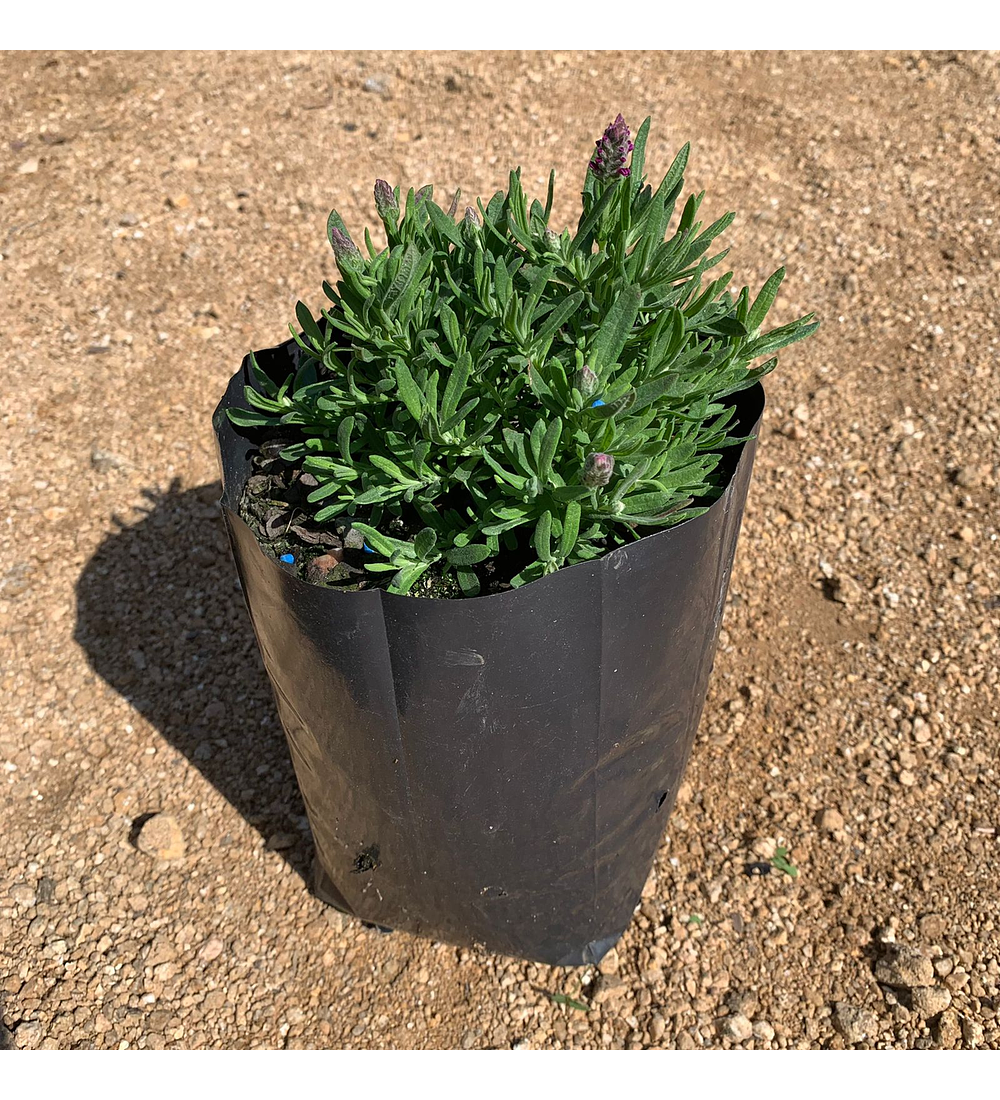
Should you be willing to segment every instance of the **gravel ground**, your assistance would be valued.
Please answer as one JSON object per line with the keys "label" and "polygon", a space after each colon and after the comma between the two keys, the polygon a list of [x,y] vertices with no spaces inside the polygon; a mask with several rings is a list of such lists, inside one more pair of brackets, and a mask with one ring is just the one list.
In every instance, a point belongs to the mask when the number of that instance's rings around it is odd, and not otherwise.
{"label": "gravel ground", "polygon": [[[1000,919],[998,436],[998,55],[578,54],[5,54],[0,82],[5,130],[0,155],[3,413],[0,627],[3,631],[0,844],[0,1044],[31,1048],[999,1047]],[[315,305],[333,268],[323,229],[332,205],[357,229],[369,219],[374,176],[489,195],[515,161],[540,191],[551,163],[563,173],[554,215],[569,219],[589,144],[620,108],[633,123],[655,116],[647,163],[662,170],[683,140],[695,141],[689,184],[708,188],[705,213],[744,212],[728,235],[737,277],[758,283],[781,262],[790,270],[777,320],[814,308],[825,322],[816,338],[788,352],[769,386],[770,403],[712,687],[687,779],[633,926],[598,971],[549,968],[370,930],[325,908],[308,893],[310,835],[224,542],[209,414],[245,350],[282,341],[297,297]],[[799,873],[748,876],[746,863],[768,858],[780,844]],[[587,1011],[551,1002],[553,992],[586,1002]]]}

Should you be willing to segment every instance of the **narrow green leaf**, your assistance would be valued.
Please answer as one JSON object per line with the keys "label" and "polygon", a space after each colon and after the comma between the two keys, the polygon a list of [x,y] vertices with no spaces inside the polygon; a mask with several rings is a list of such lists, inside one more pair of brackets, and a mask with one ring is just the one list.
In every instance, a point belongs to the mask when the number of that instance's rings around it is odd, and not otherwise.
{"label": "narrow green leaf", "polygon": [[683,183],[683,174],[686,168],[690,152],[690,143],[686,143],[679,151],[663,179],[657,192],[657,196],[664,198],[679,184]]}
{"label": "narrow green leaf", "polygon": [[592,233],[597,226],[603,214],[619,191],[616,186],[608,186],[590,212],[583,218],[570,246],[570,256],[592,239]]}
{"label": "narrow green leaf", "polygon": [[494,267],[494,286],[497,300],[502,310],[506,310],[512,294],[512,286],[510,274],[505,263],[501,260]]}
{"label": "narrow green leaf", "polygon": [[644,169],[646,144],[651,121],[650,117],[647,117],[640,126],[635,138],[630,165],[630,179],[633,195],[641,189]]}
{"label": "narrow green leaf", "polygon": [[403,496],[404,488],[400,486],[379,485],[368,488],[354,498],[353,503],[359,505],[365,505],[381,503]]}
{"label": "narrow green leaf", "polygon": [[458,408],[455,413],[440,425],[440,432],[445,433],[452,432],[457,426],[461,424],[470,413],[477,407],[480,402],[480,398],[476,397],[471,399]]}
{"label": "narrow green leaf", "polygon": [[464,596],[469,597],[473,597],[478,595],[480,591],[480,582],[478,577],[473,571],[465,569],[457,569],[456,573],[458,581]]}
{"label": "narrow green leaf", "polygon": [[417,557],[423,560],[429,559],[435,548],[437,541],[437,534],[433,528],[429,527],[425,527],[416,535],[413,541],[414,551]]}
{"label": "narrow green leaf", "polygon": [[676,381],[677,375],[669,371],[644,384],[637,389],[635,401],[632,407],[632,412],[637,413],[656,403],[661,397],[667,393]]}
{"label": "narrow green leaf", "polygon": [[322,523],[341,514],[348,507],[350,502],[346,499],[326,506],[318,510],[312,518],[318,523]]}
{"label": "narrow green leaf", "polygon": [[807,337],[819,327],[819,322],[807,323],[812,314],[762,335],[743,348],[740,353],[740,358],[746,362],[781,349]]}
{"label": "narrow green leaf", "polygon": [[561,993],[547,993],[546,994],[554,1003],[572,1008],[578,1010],[586,1012],[590,1012],[590,1006],[567,996]]}
{"label": "narrow green leaf", "polygon": [[332,478],[328,480],[321,481],[320,485],[314,489],[308,494],[307,499],[310,503],[315,503],[341,491],[344,488],[339,479]]}
{"label": "narrow green leaf", "polygon": [[499,463],[489,454],[484,452],[483,457],[488,466],[493,469],[496,475],[519,491],[524,489],[527,479],[523,476],[514,473],[508,470]]}
{"label": "narrow green leaf", "polygon": [[413,478],[405,473],[398,465],[383,455],[371,454],[368,458],[372,465],[388,474],[400,483],[407,484],[412,483]]}
{"label": "narrow green leaf", "polygon": [[527,368],[529,385],[533,393],[541,400],[552,396],[552,391],[548,384],[542,376],[540,371],[533,363],[529,362]]}
{"label": "narrow green leaf", "polygon": [[250,373],[257,387],[260,391],[268,396],[274,396],[277,389],[277,385],[263,370],[258,364],[255,353],[252,350],[249,354]]}
{"label": "narrow green leaf", "polygon": [[388,588],[389,592],[401,595],[407,594],[416,582],[426,571],[430,564],[421,562],[413,565],[409,565],[399,570]]}
{"label": "narrow green leaf", "polygon": [[350,448],[351,437],[355,423],[355,419],[353,415],[349,415],[343,419],[338,427],[337,436],[338,447],[345,462],[349,463],[353,462]]}
{"label": "narrow green leaf", "polygon": [[562,523],[562,530],[558,546],[558,557],[565,561],[574,549],[578,538],[582,511],[580,503],[576,501],[572,501],[567,504]]}
{"label": "narrow green leaf", "polygon": [[540,481],[544,484],[548,481],[552,471],[552,464],[561,436],[563,424],[561,419],[557,417],[549,423],[541,444],[537,465],[537,473]]}
{"label": "narrow green leaf", "polygon": [[584,299],[584,292],[576,291],[565,298],[548,314],[545,321],[534,336],[533,345],[537,347],[543,347],[551,340],[566,321],[576,313]]}
{"label": "narrow green leaf", "polygon": [[626,510],[631,514],[641,514],[658,512],[665,508],[676,498],[676,494],[672,492],[650,492],[634,494],[625,498],[624,502]]}
{"label": "narrow green leaf", "polygon": [[427,201],[423,204],[430,215],[430,220],[436,230],[454,244],[461,246],[463,242],[461,232],[454,220],[450,217],[433,202]]}
{"label": "narrow green leaf", "polygon": [[456,412],[472,371],[472,356],[467,352],[461,355],[450,373],[442,399],[439,419],[443,422],[447,420]]}
{"label": "narrow green leaf", "polygon": [[302,301],[296,302],[295,313],[304,334],[316,342],[317,346],[322,347],[323,341],[322,334],[317,324],[310,311]]}
{"label": "narrow green leaf", "polygon": [[551,530],[552,516],[550,511],[546,510],[541,515],[536,525],[533,536],[533,544],[540,560],[544,562],[552,561],[551,538]]}
{"label": "narrow green leaf", "polygon": [[382,295],[381,304],[386,311],[392,311],[414,278],[420,261],[421,253],[417,246],[411,241],[406,247],[399,261],[399,266],[395,276]]}
{"label": "narrow green leaf", "polygon": [[287,398],[281,401],[263,395],[253,388],[248,386],[244,390],[244,397],[248,404],[261,411],[280,415],[286,412],[289,406]]}
{"label": "narrow green leaf", "polygon": [[232,423],[238,427],[254,428],[276,423],[277,419],[259,412],[241,409],[231,408],[227,410],[227,415]]}
{"label": "narrow green leaf", "polygon": [[554,192],[555,174],[555,170],[551,169],[548,182],[546,201],[544,209],[544,219],[547,225],[550,216]]}
{"label": "narrow green leaf", "polygon": [[764,284],[754,301],[746,317],[745,324],[748,331],[753,332],[759,328],[776,297],[785,275],[785,268],[781,267],[770,276]]}
{"label": "narrow green leaf", "polygon": [[638,313],[642,295],[641,289],[634,285],[627,285],[619,293],[604,318],[592,345],[590,364],[592,368],[600,374],[601,369],[617,361],[634,326]]}
{"label": "narrow green leaf", "polygon": [[539,471],[541,458],[542,446],[546,431],[546,424],[542,419],[538,419],[534,423],[529,434],[529,443],[532,460],[532,472],[537,475]]}
{"label": "narrow green leaf", "polygon": [[490,557],[490,551],[487,546],[480,544],[472,544],[464,546],[451,548],[445,552],[445,558],[451,564],[458,566],[467,567],[478,564]]}
{"label": "narrow green leaf", "polygon": [[373,550],[377,551],[387,557],[391,556],[395,553],[402,553],[411,557],[415,554],[413,544],[385,536],[373,527],[365,523],[356,521],[351,524],[351,530],[358,530],[363,536]]}
{"label": "narrow green leaf", "polygon": [[424,410],[424,398],[406,364],[401,360],[396,359],[393,368],[397,384],[397,393],[411,415],[419,422]]}

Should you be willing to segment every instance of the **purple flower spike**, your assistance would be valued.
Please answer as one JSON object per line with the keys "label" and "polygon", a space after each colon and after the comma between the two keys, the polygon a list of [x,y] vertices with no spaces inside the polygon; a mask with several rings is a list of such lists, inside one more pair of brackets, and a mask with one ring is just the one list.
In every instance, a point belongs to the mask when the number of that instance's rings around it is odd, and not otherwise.
{"label": "purple flower spike", "polygon": [[630,139],[630,130],[620,112],[615,121],[608,126],[601,138],[596,141],[596,151],[589,165],[591,171],[599,181],[608,182],[618,177],[629,177],[630,169],[625,163],[634,146]]}
{"label": "purple flower spike", "polygon": [[393,219],[399,212],[399,206],[393,190],[385,180],[377,179],[374,186],[374,195],[377,212],[383,221]]}
{"label": "purple flower spike", "polygon": [[613,456],[603,453],[594,453],[587,456],[585,461],[582,480],[584,485],[594,488],[607,486],[610,481],[615,465]]}
{"label": "purple flower spike", "polygon": [[330,235],[333,248],[338,264],[342,268],[346,267],[355,268],[362,266],[362,257],[360,251],[348,235],[339,228],[335,226],[330,229]]}

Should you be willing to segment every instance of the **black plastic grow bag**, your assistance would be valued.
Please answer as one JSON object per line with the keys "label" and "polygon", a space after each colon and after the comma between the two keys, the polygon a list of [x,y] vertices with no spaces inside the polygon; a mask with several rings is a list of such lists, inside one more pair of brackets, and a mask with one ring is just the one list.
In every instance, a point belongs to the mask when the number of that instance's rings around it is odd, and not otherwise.
{"label": "black plastic grow bag", "polygon": [[[247,604],[308,813],[317,851],[315,891],[321,899],[367,922],[563,966],[598,962],[630,923],[681,781],[702,710],[754,455],[754,442],[732,449],[727,458],[728,487],[707,513],[595,560],[571,566],[516,590],[472,599],[438,600],[393,595],[377,590],[345,592],[308,585],[264,553],[237,510],[256,447],[235,430],[223,410],[243,403],[243,386],[253,382],[246,359],[215,413],[224,489],[221,501]],[[295,365],[298,350],[292,341],[256,355],[264,371],[283,380]],[[740,434],[756,433],[765,399],[760,385],[739,396]]]}

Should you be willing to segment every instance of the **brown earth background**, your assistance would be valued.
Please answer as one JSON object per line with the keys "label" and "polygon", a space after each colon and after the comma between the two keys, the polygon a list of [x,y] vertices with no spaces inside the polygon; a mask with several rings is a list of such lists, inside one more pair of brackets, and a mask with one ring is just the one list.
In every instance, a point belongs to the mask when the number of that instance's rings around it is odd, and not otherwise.
{"label": "brown earth background", "polygon": [[[4,54],[0,82],[0,307],[3,443],[0,453],[0,763],[0,1040],[22,1048],[410,1047],[429,1048],[1000,1046],[1000,824],[998,700],[1000,401],[997,328],[1000,58],[997,54],[553,53]],[[310,835],[224,541],[209,415],[244,352],[284,340],[297,298],[315,307],[334,268],[323,226],[333,205],[356,232],[373,221],[373,178],[488,197],[519,163],[529,192],[542,193],[550,165],[559,170],[553,223],[573,220],[588,149],[618,109],[633,125],[654,116],[646,164],[661,174],[682,142],[694,142],[688,187],[708,190],[703,214],[740,213],[726,237],[737,279],[756,287],[780,263],[789,268],[775,322],[815,309],[824,323],[815,338],[786,352],[768,387],[769,405],[710,695],[684,788],[633,925],[601,970],[559,970],[368,929],[325,908],[307,892]],[[175,818],[176,860],[155,859],[132,842],[149,813]],[[771,857],[781,844],[799,873],[748,877],[745,864]]]}

